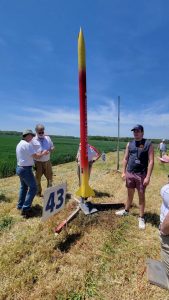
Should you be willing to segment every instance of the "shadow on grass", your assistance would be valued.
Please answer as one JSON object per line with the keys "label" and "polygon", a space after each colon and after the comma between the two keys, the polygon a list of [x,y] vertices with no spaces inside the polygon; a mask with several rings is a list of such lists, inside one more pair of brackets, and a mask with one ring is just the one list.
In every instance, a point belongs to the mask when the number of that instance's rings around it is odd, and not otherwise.
{"label": "shadow on grass", "polygon": [[11,199],[7,197],[2,193],[0,193],[0,203],[3,202],[7,202],[7,203],[11,202]]}
{"label": "shadow on grass", "polygon": [[93,207],[98,209],[98,211],[102,211],[115,210],[122,208],[124,208],[124,203],[93,203]]}
{"label": "shadow on grass", "polygon": [[145,217],[146,223],[149,223],[153,225],[151,226],[154,226],[158,228],[160,224],[160,218],[158,214],[149,212],[147,213],[145,213]]}
{"label": "shadow on grass", "polygon": [[36,217],[41,217],[42,215],[42,206],[39,205],[39,204],[35,204],[37,205],[31,207],[31,212],[30,217],[33,217],[31,218]]}
{"label": "shadow on grass", "polygon": [[71,248],[76,242],[76,241],[80,239],[82,235],[82,233],[75,233],[77,234],[72,234],[68,235],[64,241],[62,241],[53,248],[55,249],[57,248],[58,249],[62,252],[68,252]]}
{"label": "shadow on grass", "polygon": [[95,196],[99,198],[104,197],[112,197],[114,196],[109,194],[109,193],[97,191],[98,190],[94,190],[95,194]]}
{"label": "shadow on grass", "polygon": [[[159,215],[155,213],[148,212],[144,214],[145,222],[148,223],[149,223],[153,226],[158,228],[160,224],[160,217]],[[139,217],[139,213],[132,213],[133,216]]]}

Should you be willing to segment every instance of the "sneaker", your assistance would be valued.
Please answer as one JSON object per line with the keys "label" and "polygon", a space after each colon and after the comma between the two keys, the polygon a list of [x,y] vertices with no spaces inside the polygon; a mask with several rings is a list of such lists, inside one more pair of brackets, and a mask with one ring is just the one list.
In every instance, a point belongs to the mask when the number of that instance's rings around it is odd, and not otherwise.
{"label": "sneaker", "polygon": [[141,217],[138,218],[139,224],[139,229],[140,229],[144,230],[146,226],[145,223],[145,219]]}
{"label": "sneaker", "polygon": [[124,209],[121,210],[117,211],[116,210],[115,215],[120,216],[126,216],[130,213]]}

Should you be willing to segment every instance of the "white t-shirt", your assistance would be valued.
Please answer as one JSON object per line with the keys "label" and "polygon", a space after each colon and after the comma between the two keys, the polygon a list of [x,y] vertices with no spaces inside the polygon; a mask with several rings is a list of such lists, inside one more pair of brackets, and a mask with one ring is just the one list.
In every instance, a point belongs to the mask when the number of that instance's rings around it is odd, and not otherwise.
{"label": "white t-shirt", "polygon": [[164,220],[169,211],[169,184],[167,184],[163,186],[160,193],[162,197],[163,201],[162,205],[161,206],[160,221],[161,224]]}
{"label": "white t-shirt", "polygon": [[160,150],[166,152],[167,148],[166,144],[162,142],[160,144]]}
{"label": "white t-shirt", "polygon": [[[97,159],[99,156],[99,152],[92,146],[88,144],[87,146],[88,154],[88,162],[92,162],[92,161]],[[81,147],[80,145],[78,151],[77,156],[78,164],[80,164]]]}
{"label": "white t-shirt", "polygon": [[[40,153],[45,150],[49,150],[54,147],[53,142],[51,140],[49,136],[44,136],[41,138],[40,138],[37,136],[35,136],[32,140],[31,142],[36,153]],[[50,159],[50,153],[46,155],[44,155],[40,158],[35,160],[38,161],[43,161],[41,162],[49,161]]]}
{"label": "white t-shirt", "polygon": [[24,141],[26,140],[21,140],[18,144],[16,148],[17,164],[19,166],[32,166],[34,165],[34,161],[32,155],[36,153],[36,152],[33,147],[31,143]]}

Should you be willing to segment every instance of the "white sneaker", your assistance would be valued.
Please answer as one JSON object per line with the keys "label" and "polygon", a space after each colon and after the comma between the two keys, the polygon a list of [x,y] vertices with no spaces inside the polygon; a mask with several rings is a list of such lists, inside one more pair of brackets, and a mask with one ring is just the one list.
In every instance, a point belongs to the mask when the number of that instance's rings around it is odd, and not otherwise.
{"label": "white sneaker", "polygon": [[115,215],[120,216],[126,216],[130,213],[124,209],[121,210],[117,211],[116,210]]}
{"label": "white sneaker", "polygon": [[140,229],[144,230],[146,226],[145,223],[145,219],[140,217],[138,218],[139,224],[139,229]]}

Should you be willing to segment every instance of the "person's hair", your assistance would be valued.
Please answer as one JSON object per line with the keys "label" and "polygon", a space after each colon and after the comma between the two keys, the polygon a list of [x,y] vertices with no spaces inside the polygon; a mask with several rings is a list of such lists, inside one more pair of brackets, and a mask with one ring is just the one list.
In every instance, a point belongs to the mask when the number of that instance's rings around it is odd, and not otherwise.
{"label": "person's hair", "polygon": [[45,128],[43,124],[37,124],[35,128],[36,133],[39,129],[43,129],[44,131]]}

